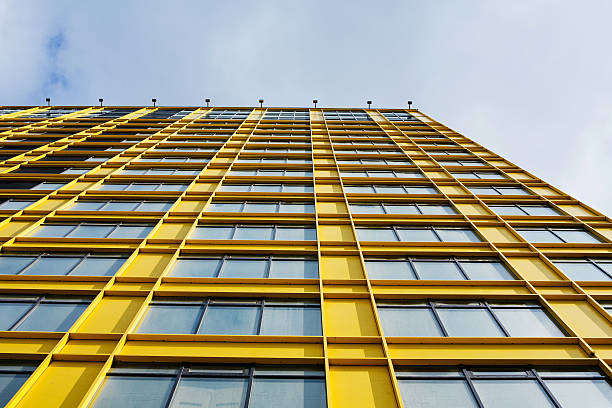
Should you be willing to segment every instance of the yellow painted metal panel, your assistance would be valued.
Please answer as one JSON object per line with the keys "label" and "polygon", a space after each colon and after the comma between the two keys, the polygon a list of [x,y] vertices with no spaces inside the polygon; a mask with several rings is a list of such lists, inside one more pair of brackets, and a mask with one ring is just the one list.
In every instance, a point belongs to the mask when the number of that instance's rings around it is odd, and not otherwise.
{"label": "yellow painted metal panel", "polygon": [[177,205],[174,210],[175,211],[192,212],[199,212],[204,208],[205,202],[203,201],[181,200]]}
{"label": "yellow painted metal panel", "polygon": [[376,336],[379,334],[377,329],[371,304],[368,299],[325,299],[324,303],[326,332],[328,336]]}
{"label": "yellow painted metal panel", "polygon": [[463,214],[470,215],[490,215],[490,212],[485,209],[482,205],[478,204],[456,204],[456,206]]}
{"label": "yellow painted metal panel", "polygon": [[164,222],[160,227],[154,235],[153,238],[166,239],[183,239],[187,234],[191,228],[191,224],[184,223]]}
{"label": "yellow painted metal panel", "polygon": [[105,296],[82,325],[78,328],[78,332],[99,333],[121,333],[125,331],[145,299],[139,297]]}
{"label": "yellow painted metal panel", "polygon": [[328,350],[329,358],[342,359],[353,359],[376,358],[385,358],[381,344],[358,344],[336,343],[330,343],[328,346]]}
{"label": "yellow painted metal panel", "polygon": [[506,172],[509,176],[517,180],[534,179],[531,176],[523,172]]}
{"label": "yellow painted metal panel", "polygon": [[446,173],[439,171],[426,171],[424,172],[428,177],[435,178],[449,178],[449,177]]}
{"label": "yellow painted metal panel", "polygon": [[558,205],[562,210],[573,216],[591,216],[595,215],[595,214],[583,207],[579,205]]}
{"label": "yellow painted metal panel", "polygon": [[189,190],[189,191],[200,192],[211,192],[215,190],[216,184],[208,183],[195,183]]}
{"label": "yellow painted metal panel", "polygon": [[0,237],[11,237],[16,235],[27,228],[32,224],[31,222],[11,221],[6,224],[0,226]]}
{"label": "yellow painted metal panel", "polygon": [[507,228],[503,227],[493,227],[477,226],[478,230],[483,234],[488,241],[495,243],[520,242],[520,240],[513,235]]}
{"label": "yellow painted metal panel", "polygon": [[541,259],[534,257],[507,257],[510,263],[525,280],[561,280],[561,277],[558,275],[544,263]]}
{"label": "yellow painted metal panel", "polygon": [[577,293],[572,287],[568,286],[541,286],[536,288],[539,293],[546,294],[577,294]]}
{"label": "yellow painted metal panel", "polygon": [[139,253],[131,264],[127,268],[121,276],[156,277],[160,276],[163,270],[173,256],[170,254]]}
{"label": "yellow painted metal panel", "polygon": [[322,275],[324,279],[363,279],[364,277],[362,267],[358,256],[321,256],[321,263]]}
{"label": "yellow painted metal panel", "polygon": [[585,301],[548,300],[551,306],[561,317],[564,322],[569,326],[579,335],[583,337],[608,337],[612,336],[612,324],[591,305]]}
{"label": "yellow painted metal panel", "polygon": [[459,186],[449,185],[441,185],[443,186],[438,186],[439,190],[444,193],[452,195],[455,194],[468,194],[468,192],[463,189],[463,188]]}
{"label": "yellow painted metal panel", "polygon": [[373,366],[330,366],[331,399],[333,407],[366,407],[389,408],[398,406],[394,394],[391,377],[387,367]]}
{"label": "yellow painted metal panel", "polygon": [[5,353],[16,353],[33,354],[38,353],[45,354],[50,352],[58,341],[58,339],[32,338],[12,338],[6,337],[0,339],[0,352]]}
{"label": "yellow painted metal panel", "polygon": [[56,209],[68,201],[66,200],[58,200],[48,199],[50,200],[46,200],[39,204],[32,207],[32,209],[44,211],[51,211]]}
{"label": "yellow painted metal panel", "polygon": [[348,212],[345,202],[317,202],[317,209],[319,213],[344,214]]}
{"label": "yellow painted metal panel", "polygon": [[318,177],[336,177],[338,176],[338,172],[334,170],[316,170],[315,172],[315,176]]}
{"label": "yellow painted metal panel", "polygon": [[96,183],[81,182],[77,182],[73,184],[66,187],[65,190],[77,190],[79,191],[87,189],[94,185]]}
{"label": "yellow painted metal panel", "polygon": [[531,190],[538,194],[545,195],[543,196],[548,196],[559,195],[557,192],[550,188],[546,187],[529,187]]}
{"label": "yellow painted metal panel", "polygon": [[341,193],[342,191],[340,185],[324,184],[317,184],[316,187],[316,192],[319,193]]}
{"label": "yellow painted metal panel", "polygon": [[104,363],[92,362],[81,362],[53,361],[45,370],[32,388],[16,406],[20,408],[39,408],[43,407],[47,408],[58,407],[64,408],[77,407],[102,367]]}
{"label": "yellow painted metal panel", "polygon": [[609,240],[611,240],[612,242],[612,229],[610,228],[595,228],[595,231],[602,235]]}
{"label": "yellow painted metal panel", "polygon": [[352,229],[350,225],[319,225],[319,239],[322,241],[343,241],[347,242],[354,241],[354,235]]}
{"label": "yellow painted metal panel", "polygon": [[588,294],[595,295],[612,295],[612,287],[610,286],[589,286],[581,285],[582,289],[585,290]]}
{"label": "yellow painted metal panel", "polygon": [[572,344],[497,344],[471,343],[463,344],[410,343],[406,344],[393,343],[388,345],[391,358],[396,359],[422,361],[426,362],[444,359],[559,359],[584,358],[588,357],[580,346]]}
{"label": "yellow painted metal panel", "polygon": [[594,350],[596,353],[598,357],[608,360],[612,360],[612,344],[592,344],[591,346]]}
{"label": "yellow painted metal panel", "polygon": [[265,343],[261,342],[252,343],[207,342],[173,341],[145,341],[129,340],[121,351],[120,355],[166,356],[222,358],[274,358],[278,359],[289,358],[319,358],[323,356],[323,349],[322,344],[312,343]]}
{"label": "yellow painted metal panel", "polygon": [[152,289],[154,282],[115,282],[111,288],[113,290],[124,290],[128,291],[141,290],[148,291]]}
{"label": "yellow painted metal panel", "polygon": [[85,354],[89,355],[94,354],[110,354],[117,345],[117,341],[107,340],[88,340],[72,339],[62,348],[61,353],[68,354]]}

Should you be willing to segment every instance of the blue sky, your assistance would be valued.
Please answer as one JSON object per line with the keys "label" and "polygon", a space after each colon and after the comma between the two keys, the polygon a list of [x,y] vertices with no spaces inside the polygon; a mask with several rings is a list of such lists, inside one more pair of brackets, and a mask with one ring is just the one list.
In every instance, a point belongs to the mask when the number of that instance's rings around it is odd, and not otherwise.
{"label": "blue sky", "polygon": [[610,54],[612,2],[584,0],[579,2],[538,0],[509,2],[492,0],[438,1],[286,1],[274,0],[213,2],[180,0],[170,2],[153,0],[80,2],[61,0],[3,0],[0,4],[0,104],[44,104],[44,97],[51,96],[53,104],[96,104],[100,96],[109,104],[148,104],[153,96],[163,105],[199,105],[208,96],[218,105],[255,105],[261,96],[269,106],[306,106],[316,97],[322,106],[365,106],[365,99],[372,99],[375,107],[402,107],[411,99],[418,108],[601,211],[612,215],[612,192],[609,180],[612,151],[612,58]]}

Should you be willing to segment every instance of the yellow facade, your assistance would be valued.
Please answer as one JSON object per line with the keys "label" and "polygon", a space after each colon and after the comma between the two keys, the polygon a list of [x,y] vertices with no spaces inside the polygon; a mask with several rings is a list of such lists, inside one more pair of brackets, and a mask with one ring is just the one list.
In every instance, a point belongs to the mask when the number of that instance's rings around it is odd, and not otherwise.
{"label": "yellow facade", "polygon": [[[21,387],[7,399],[6,407],[94,407],[112,367],[140,363],[185,365],[300,366],[319,368],[325,391],[322,397],[327,407],[412,407],[400,373],[411,367],[576,367],[597,369],[607,376],[612,375],[612,317],[605,308],[612,297],[612,220],[418,110],[99,107],[0,107],[0,221],[1,259],[0,302],[13,305],[0,336],[2,362],[27,361],[33,365]],[[144,331],[154,305],[169,302],[240,303],[240,299],[258,301],[260,321],[268,304],[289,310],[295,305],[320,311],[320,326],[305,335],[266,334],[264,329],[248,334],[206,332],[156,333]],[[178,268],[204,258],[226,266],[227,259],[267,261],[267,270],[257,277],[247,265],[235,275],[178,274]],[[523,330],[507,312],[517,304],[532,305],[552,336]],[[73,308],[61,331],[38,330],[32,321],[43,308]],[[479,317],[468,317],[465,327],[454,328],[462,309],[492,316],[490,332],[468,332]],[[294,258],[316,267],[313,275],[292,275]],[[112,274],[97,273],[97,265],[113,263]],[[421,334],[425,323],[439,334]],[[47,269],[35,266],[53,256]],[[454,276],[441,273],[452,265]],[[480,397],[479,406],[492,406]]]}

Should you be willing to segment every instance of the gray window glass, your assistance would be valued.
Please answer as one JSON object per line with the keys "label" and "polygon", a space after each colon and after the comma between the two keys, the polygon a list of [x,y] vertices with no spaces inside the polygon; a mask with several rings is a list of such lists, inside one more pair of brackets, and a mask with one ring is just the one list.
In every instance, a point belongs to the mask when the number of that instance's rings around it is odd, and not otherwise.
{"label": "gray window glass", "polygon": [[523,216],[528,215],[519,208],[515,206],[491,206],[490,207],[495,213],[499,215],[512,216]]}
{"label": "gray window glass", "polygon": [[297,408],[324,408],[326,405],[326,396],[324,379],[302,379],[268,378],[254,378],[250,399],[249,408],[284,408],[288,407]]}
{"label": "gray window glass", "polygon": [[238,203],[213,203],[208,207],[208,211],[217,212],[240,212],[242,207],[242,203],[240,202],[236,202]]}
{"label": "gray window glass", "polygon": [[[351,204],[350,209],[352,213],[367,214],[384,214],[383,206],[375,204],[373,205],[365,204]],[[414,210],[416,211],[416,209],[414,206]]]}
{"label": "gray window glass", "polygon": [[287,185],[283,185],[283,192],[298,193],[308,193],[313,192],[313,187],[311,186],[305,185],[301,185],[285,184]]}
{"label": "gray window glass", "polygon": [[139,202],[120,201],[113,201],[115,202],[110,202],[105,205],[102,209],[104,211],[132,211],[136,209],[136,208],[139,204]]}
{"label": "gray window glass", "polygon": [[545,230],[528,230],[516,229],[526,240],[530,242],[541,243],[561,243],[562,241],[549,231]]}
{"label": "gray window glass", "polygon": [[558,230],[553,231],[564,240],[569,243],[600,243],[601,241],[594,236],[587,232],[586,231],[574,230],[556,229]]}
{"label": "gray window glass", "polygon": [[33,312],[26,317],[24,321],[19,324],[15,329],[19,331],[43,331],[64,332],[68,330],[81,314],[86,309],[87,305],[81,304],[64,304],[42,303],[35,308]]}
{"label": "gray window glass", "polygon": [[419,205],[420,210],[425,214],[432,215],[439,215],[456,214],[456,212],[451,206],[445,205]]}
{"label": "gray window glass", "polygon": [[398,241],[393,230],[389,228],[357,228],[357,235],[359,240],[364,241]]}
{"label": "gray window glass", "polygon": [[241,226],[237,228],[237,229],[233,239],[238,240],[269,240],[273,238],[273,227],[263,227],[245,226]]}
{"label": "gray window glass", "polygon": [[132,239],[145,238],[153,227],[149,226],[123,225],[121,225],[113,231],[107,238],[117,238]]}
{"label": "gray window glass", "polygon": [[173,203],[169,202],[148,202],[144,201],[146,202],[141,203],[137,210],[138,211],[164,212],[169,210],[171,207]]}
{"label": "gray window glass", "polygon": [[311,240],[316,240],[316,233],[314,228],[292,227],[278,227],[276,233],[276,240],[302,241]]}
{"label": "gray window glass", "polygon": [[255,192],[281,192],[282,186],[280,185],[276,185],[268,184],[270,185],[255,184],[257,185],[253,185],[250,191]]}
{"label": "gray window glass", "polygon": [[447,242],[481,242],[481,240],[472,230],[466,229],[437,228],[436,230],[442,241]]}
{"label": "gray window glass", "polygon": [[419,186],[405,186],[405,188],[408,194],[438,194],[438,192],[435,188],[431,187]]}
{"label": "gray window glass", "polygon": [[443,407],[464,408],[475,408],[479,405],[477,405],[466,381],[461,379],[440,381],[438,380],[418,380],[400,379],[398,382],[405,408],[439,408]]}
{"label": "gray window glass", "polygon": [[368,277],[371,279],[417,279],[407,261],[365,261]]}
{"label": "gray window glass", "polygon": [[372,186],[369,186],[365,185],[363,186],[344,186],[345,192],[348,193],[363,194],[374,193],[374,190]]}
{"label": "gray window glass", "polygon": [[561,404],[562,408],[582,408],[586,407],[593,408],[603,408],[612,406],[612,388],[608,382],[602,379],[578,380],[570,380],[566,379],[562,380],[548,379],[544,381],[554,396]]}
{"label": "gray window glass", "polygon": [[552,208],[547,206],[522,206],[520,207],[530,215],[535,216],[555,216],[559,215],[559,212]]}
{"label": "gray window glass", "polygon": [[0,274],[16,274],[36,259],[36,257],[30,256],[0,256]]}
{"label": "gray window glass", "polygon": [[25,208],[34,203],[34,201],[18,200],[8,200],[0,204],[0,210],[20,210]]}
{"label": "gray window glass", "polygon": [[454,262],[446,261],[413,261],[413,264],[420,278],[424,280],[453,280],[464,279],[458,267]]}
{"label": "gray window glass", "polygon": [[0,406],[4,407],[8,402],[21,387],[29,377],[31,375],[28,373],[0,373]]}
{"label": "gray window glass", "polygon": [[318,279],[318,262],[313,260],[279,260],[273,259],[271,263],[269,277],[274,278],[301,279]]}
{"label": "gray window glass", "polygon": [[102,388],[97,397],[92,408],[115,408],[119,407],[126,408],[164,408],[171,392],[172,386],[174,382],[174,378],[145,377],[107,377]]}
{"label": "gray window glass", "polygon": [[501,262],[487,261],[489,262],[479,261],[459,261],[460,264],[467,276],[472,280],[513,280],[514,278],[512,274],[508,270]]}
{"label": "gray window glass", "polygon": [[494,308],[494,313],[508,332],[510,336],[521,337],[562,337],[565,335],[549,317],[544,310],[532,308],[514,308],[510,309],[502,308]]}
{"label": "gray window glass", "polygon": [[221,261],[220,259],[178,259],[174,267],[171,272],[171,276],[178,277],[214,277]]}
{"label": "gray window glass", "polygon": [[80,225],[68,235],[71,238],[105,238],[109,233],[115,229],[115,225]]}
{"label": "gray window glass", "polygon": [[235,259],[227,259],[224,263],[219,275],[222,278],[264,278],[267,267],[267,262],[263,259],[257,260]]}
{"label": "gray window glass", "polygon": [[279,211],[281,213],[314,213],[314,204],[294,203],[281,203]]}
{"label": "gray window glass", "polygon": [[506,380],[473,380],[473,384],[482,402],[485,407],[506,408],[514,408],[518,407],[525,408],[534,408],[555,407],[535,380],[524,379],[526,380],[515,379],[510,381]]}
{"label": "gray window glass", "polygon": [[48,224],[42,226],[31,235],[33,237],[63,237],[67,235],[74,227],[73,225],[56,225]]}
{"label": "gray window glass", "polygon": [[402,308],[382,307],[378,309],[385,336],[400,336],[433,337],[443,336],[443,333],[436,321],[432,311],[430,309],[408,308]]}
{"label": "gray window glass", "polygon": [[611,278],[593,264],[586,262],[554,262],[555,265],[572,280],[581,281],[607,281]]}
{"label": "gray window glass", "polygon": [[9,330],[26,312],[32,308],[33,303],[9,302],[0,302],[0,330]]}
{"label": "gray window glass", "polygon": [[397,232],[398,232],[401,241],[412,242],[438,242],[439,240],[435,234],[431,229],[407,228],[398,228]]}
{"label": "gray window glass", "polygon": [[471,309],[459,308],[455,309],[449,308],[439,308],[438,313],[443,324],[447,331],[449,336],[470,337],[494,337],[505,336],[496,323],[491,315],[487,310],[479,309]]}
{"label": "gray window glass", "polygon": [[240,408],[244,406],[244,402],[246,398],[247,386],[247,380],[242,378],[198,378],[182,377],[173,396],[170,408],[186,408],[190,407],[199,408]]}
{"label": "gray window glass", "polygon": [[93,201],[77,201],[70,209],[70,210],[77,211],[94,211],[99,209],[104,203],[105,202]]}
{"label": "gray window glass", "polygon": [[[246,203],[244,210],[244,212],[267,213],[272,212],[276,212],[277,208],[277,204],[275,203],[267,203],[261,202],[259,203]],[[232,210],[235,211],[239,211],[237,210]]]}
{"label": "gray window glass", "polygon": [[419,210],[417,209],[416,205],[385,205],[385,208],[388,214],[420,214]]}
{"label": "gray window glass", "polygon": [[79,264],[77,268],[72,271],[70,275],[89,276],[109,276],[114,275],[125,261],[125,258],[99,257],[88,257]]}
{"label": "gray window glass", "polygon": [[233,226],[198,226],[190,238],[194,239],[231,239],[234,228]]}
{"label": "gray window glass", "polygon": [[321,317],[319,308],[309,307],[275,306],[265,307],[263,313],[261,327],[261,335],[268,335],[310,336],[321,336]]}
{"label": "gray window glass", "polygon": [[65,275],[82,259],[77,257],[52,257],[44,256],[23,272],[24,275]]}
{"label": "gray window glass", "polygon": [[151,305],[148,311],[138,329],[138,333],[164,333],[171,334],[192,333],[195,331],[198,320],[202,310],[202,306],[188,305]]}
{"label": "gray window glass", "polygon": [[202,326],[198,332],[200,334],[246,335],[251,334],[256,334],[259,311],[259,307],[255,306],[209,306],[205,313]]}

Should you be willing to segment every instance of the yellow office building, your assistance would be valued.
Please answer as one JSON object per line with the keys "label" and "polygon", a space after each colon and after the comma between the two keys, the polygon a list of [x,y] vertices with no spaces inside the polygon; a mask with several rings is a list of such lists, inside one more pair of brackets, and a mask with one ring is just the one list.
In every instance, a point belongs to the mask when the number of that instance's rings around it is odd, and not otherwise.
{"label": "yellow office building", "polygon": [[229,408],[414,407],[611,407],[612,317],[606,309],[612,309],[612,220],[417,110],[163,107],[0,107],[0,239],[0,407],[173,407]]}

